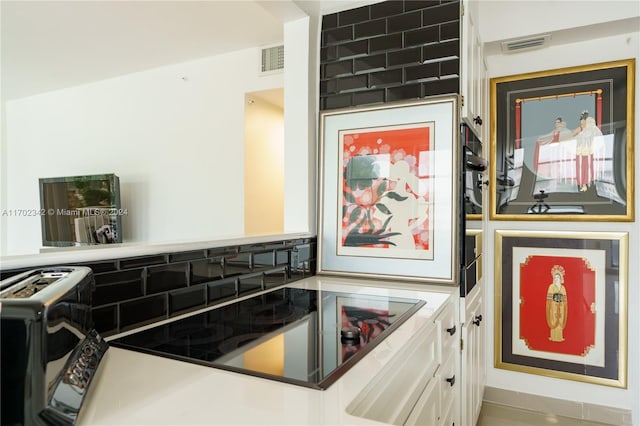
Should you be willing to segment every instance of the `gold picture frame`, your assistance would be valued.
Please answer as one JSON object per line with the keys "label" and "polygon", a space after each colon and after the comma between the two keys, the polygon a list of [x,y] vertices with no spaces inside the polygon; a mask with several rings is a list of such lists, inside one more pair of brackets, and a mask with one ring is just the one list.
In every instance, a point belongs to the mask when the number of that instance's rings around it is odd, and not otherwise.
{"label": "gold picture frame", "polygon": [[627,388],[627,316],[628,232],[568,232],[495,230],[495,331],[494,364],[496,368],[556,378],[621,388]]}
{"label": "gold picture frame", "polygon": [[490,104],[491,116],[490,131],[489,216],[491,220],[614,221],[634,221],[634,133],[635,59],[616,61],[494,78],[490,79]]}

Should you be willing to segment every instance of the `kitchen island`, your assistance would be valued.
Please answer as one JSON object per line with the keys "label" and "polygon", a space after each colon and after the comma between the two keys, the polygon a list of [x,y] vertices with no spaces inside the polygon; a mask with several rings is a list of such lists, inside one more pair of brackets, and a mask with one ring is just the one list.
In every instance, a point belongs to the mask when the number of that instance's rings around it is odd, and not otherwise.
{"label": "kitchen island", "polygon": [[[180,425],[213,424],[334,425],[381,424],[358,414],[372,411],[364,408],[368,399],[374,400],[384,393],[383,383],[376,383],[376,377],[385,377],[384,383],[393,382],[392,375],[400,375],[402,368],[395,368],[399,365],[413,369],[412,376],[420,376],[420,365],[408,363],[403,358],[406,352],[415,352],[413,341],[426,330],[437,330],[433,320],[455,304],[458,289],[454,287],[324,276],[315,276],[287,285],[291,287],[425,300],[426,303],[325,390],[320,390],[182,361],[115,347],[108,350],[80,413],[78,425]],[[420,396],[422,389],[417,394],[407,385],[407,395],[394,391],[384,398],[389,401],[408,401],[412,407]],[[434,369],[425,361],[425,377],[417,386],[427,387],[427,380],[435,376]],[[432,347],[442,346],[441,336],[434,332],[430,338]],[[120,336],[112,336],[109,340],[114,340]],[[452,319],[457,317],[452,310]]]}

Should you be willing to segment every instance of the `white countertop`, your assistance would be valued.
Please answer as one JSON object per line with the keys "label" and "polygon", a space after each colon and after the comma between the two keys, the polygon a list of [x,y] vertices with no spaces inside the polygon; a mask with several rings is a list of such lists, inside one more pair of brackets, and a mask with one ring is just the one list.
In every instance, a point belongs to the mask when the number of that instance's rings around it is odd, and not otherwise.
{"label": "white countertop", "polygon": [[78,263],[94,261],[105,261],[127,257],[134,257],[170,253],[184,251],[191,251],[235,245],[267,243],[275,241],[314,237],[314,234],[306,233],[293,233],[289,234],[280,234],[211,240],[193,241],[178,241],[162,243],[135,243],[107,244],[76,247],[66,247],[48,248],[37,254],[28,254],[9,256],[0,256],[0,267],[5,270],[46,265],[60,264],[70,265]]}
{"label": "white countertop", "polygon": [[78,421],[78,425],[231,425],[369,425],[381,423],[349,415],[346,411],[347,406],[376,374],[393,358],[423,324],[439,311],[448,297],[459,292],[456,287],[332,277],[316,276],[289,284],[302,288],[331,290],[424,299],[427,303],[326,390],[317,390],[295,385],[112,347],[108,350],[85,400]]}

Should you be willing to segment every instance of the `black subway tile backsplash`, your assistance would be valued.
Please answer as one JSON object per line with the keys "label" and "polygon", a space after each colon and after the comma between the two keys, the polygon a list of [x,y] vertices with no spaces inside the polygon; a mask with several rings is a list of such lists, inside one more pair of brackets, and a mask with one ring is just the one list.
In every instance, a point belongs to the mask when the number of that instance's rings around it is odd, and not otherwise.
{"label": "black subway tile backsplash", "polygon": [[398,49],[402,48],[402,33],[392,34],[383,36],[379,36],[374,38],[369,39],[370,43],[370,52],[374,53],[375,52],[385,51],[393,49]]}
{"label": "black subway tile backsplash", "polygon": [[415,84],[407,84],[400,86],[387,89],[387,101],[390,102],[402,100],[414,99],[418,99],[422,97],[422,86],[419,82]]}
{"label": "black subway tile backsplash", "polygon": [[398,14],[404,13],[404,1],[398,0],[391,0],[379,3],[373,4],[370,6],[372,19],[392,16]]}
{"label": "black subway tile backsplash", "polygon": [[427,44],[435,43],[440,40],[440,32],[438,26],[431,26],[408,32],[404,33],[404,43],[405,47],[416,46]]}
{"label": "black subway tile backsplash", "polygon": [[184,289],[171,291],[168,295],[169,301],[169,315],[173,315],[198,308],[205,307],[207,303],[206,296],[206,284],[202,284],[197,286]]}
{"label": "black subway tile backsplash", "polygon": [[149,323],[156,320],[167,318],[167,293],[159,294],[138,299],[131,300],[126,302],[120,303],[119,308],[119,320],[120,332],[142,324]]}
{"label": "black subway tile backsplash", "polygon": [[238,292],[237,290],[238,282],[238,278],[228,278],[217,281],[212,282],[207,284],[207,299],[209,303],[216,302],[237,296]]}
{"label": "black subway tile backsplash", "polygon": [[418,9],[422,9],[437,6],[440,4],[440,0],[404,0],[404,8],[405,12],[406,12]]}
{"label": "black subway tile backsplash", "polygon": [[149,267],[147,270],[146,285],[146,294],[152,294],[164,292],[188,286],[187,285],[188,263],[178,263],[164,266],[154,267]]}
{"label": "black subway tile backsplash", "polygon": [[367,88],[368,79],[366,75],[358,75],[356,76],[346,77],[338,79],[338,89],[341,91],[346,91],[356,89],[362,89]]}
{"label": "black subway tile backsplash", "polygon": [[163,264],[167,263],[166,255],[149,256],[133,258],[128,258],[119,260],[119,269],[126,269],[152,265]]}
{"label": "black subway tile backsplash", "polygon": [[324,15],[322,19],[322,30],[326,30],[337,27],[338,25],[338,14],[336,13],[332,13],[334,14]]}
{"label": "black subway tile backsplash", "polygon": [[271,267],[275,266],[275,250],[269,250],[271,251],[260,253],[253,253],[253,265],[256,267]]}
{"label": "black subway tile backsplash", "polygon": [[[322,20],[322,42],[320,72],[320,109],[325,110],[419,98],[434,94],[459,93],[459,87],[451,90],[459,76],[460,38],[460,1],[430,0],[421,1],[407,0],[392,0],[324,16]],[[365,80],[368,88],[377,90],[365,90]]]}
{"label": "black subway tile backsplash", "polygon": [[338,58],[338,50],[337,46],[333,45],[331,46],[323,47],[320,51],[320,55],[321,61],[330,61],[334,60]]}
{"label": "black subway tile backsplash", "polygon": [[[315,274],[316,241],[314,237],[272,241],[264,243],[233,245],[197,250],[179,251],[162,254],[78,263],[74,262],[73,266],[87,266],[93,269],[96,286],[93,294],[92,309],[95,328],[105,337],[178,314],[213,305],[238,297],[241,292],[245,294],[281,285]],[[0,271],[0,276],[4,279],[29,270],[46,267],[50,265],[36,265],[32,267]],[[225,277],[225,266],[231,276]]]}
{"label": "black subway tile backsplash", "polygon": [[135,281],[141,283],[143,278],[145,274],[145,270],[142,268],[138,269],[123,270],[114,272],[106,273],[94,273],[95,282],[97,286],[104,284],[109,284],[125,282],[133,282]]}
{"label": "black subway tile backsplash", "polygon": [[450,41],[433,45],[423,46],[423,62],[432,61],[455,58],[459,58],[459,44],[457,40],[455,41]]}
{"label": "black subway tile backsplash", "polygon": [[224,270],[223,263],[223,257],[216,257],[200,261],[191,261],[191,285],[210,281],[215,279],[219,279],[223,277]]}
{"label": "black subway tile backsplash", "polygon": [[255,273],[257,274],[246,275],[239,277],[238,282],[238,293],[243,294],[248,292],[257,291],[263,289],[263,273]]}
{"label": "black subway tile backsplash", "polygon": [[93,305],[98,306],[118,302],[140,297],[144,295],[143,287],[141,279],[135,281],[96,286],[93,296]]}
{"label": "black subway tile backsplash", "polygon": [[348,25],[368,20],[370,17],[370,8],[367,6],[357,8],[343,11],[338,13],[338,25],[341,26]]}
{"label": "black subway tile backsplash", "polygon": [[460,39],[460,26],[458,21],[453,21],[448,23],[440,25],[440,41],[444,41],[452,39]]}
{"label": "black subway tile backsplash", "polygon": [[345,27],[340,27],[324,31],[322,39],[323,41],[323,45],[327,45],[336,44],[341,42],[353,40],[353,26],[347,26]]}
{"label": "black subway tile backsplash", "polygon": [[439,24],[460,19],[460,6],[459,2],[452,2],[448,3],[444,3],[440,6],[432,7],[423,10],[423,25],[427,26],[428,25]]}
{"label": "black subway tile backsplash", "polygon": [[358,56],[365,55],[369,53],[369,43],[367,39],[347,43],[343,44],[337,46],[337,53],[338,57],[343,58],[354,56]]}
{"label": "black subway tile backsplash", "polygon": [[186,261],[192,260],[203,259],[207,257],[207,253],[206,250],[199,250],[195,251],[183,252],[171,254],[170,253],[168,262],[171,263]]}
{"label": "black subway tile backsplash", "polygon": [[291,251],[289,250],[284,250],[280,251],[280,250],[275,252],[275,265],[288,265],[290,262],[290,255]]}
{"label": "black subway tile backsplash", "polygon": [[251,273],[253,271],[252,258],[251,253],[240,253],[234,256],[226,256],[224,259],[224,271],[223,275],[226,277],[239,275]]}
{"label": "black subway tile backsplash", "polygon": [[398,85],[402,83],[403,74],[401,68],[391,70],[372,73],[369,75],[370,79],[370,87],[374,88],[375,87],[385,86],[392,85]]}
{"label": "black subway tile backsplash", "polygon": [[397,16],[389,17],[387,21],[387,31],[390,33],[405,31],[418,28],[422,26],[422,13],[419,11],[414,11],[416,12],[407,13]]}
{"label": "black subway tile backsplash", "polygon": [[451,59],[451,60],[440,62],[440,75],[443,76],[455,75],[459,75],[460,62],[459,59]]}
{"label": "black subway tile backsplash", "polygon": [[333,109],[345,107],[352,106],[352,98],[351,94],[339,94],[341,95],[330,96],[324,97],[326,98],[321,99],[323,109]]}
{"label": "black subway tile backsplash", "polygon": [[379,35],[384,35],[387,31],[387,23],[386,19],[376,19],[378,20],[369,21],[358,24],[354,26],[354,36],[356,40],[366,37],[371,37]]}
{"label": "black subway tile backsplash", "polygon": [[382,69],[386,67],[387,63],[386,54],[383,53],[375,55],[358,58],[353,59],[353,64],[354,72],[357,73],[363,71],[370,71]]}
{"label": "black subway tile backsplash", "polygon": [[385,92],[383,88],[378,90],[374,90],[363,92],[354,92],[354,101],[356,105],[361,105],[379,103],[385,103]]}
{"label": "black subway tile backsplash", "polygon": [[353,60],[346,60],[338,62],[328,63],[324,66],[324,72],[322,76],[324,78],[331,78],[343,75],[347,75],[353,73]]}
{"label": "black subway tile backsplash", "polygon": [[437,78],[440,72],[440,68],[439,63],[430,63],[406,68],[405,70],[406,74],[406,81],[410,82],[423,79],[433,78]]}
{"label": "black subway tile backsplash", "polygon": [[268,271],[264,273],[263,280],[265,288],[269,288],[281,285],[286,284],[287,280],[287,272],[286,268],[278,268],[280,269],[275,269]]}
{"label": "black subway tile backsplash", "polygon": [[458,93],[459,85],[459,78],[452,78],[450,79],[444,79],[427,83],[423,83],[424,92],[424,96],[432,96],[448,94]]}
{"label": "black subway tile backsplash", "polygon": [[405,65],[414,64],[412,65],[418,64],[422,62],[422,49],[419,47],[414,47],[414,48],[399,50],[400,51],[389,52],[387,55],[387,61],[389,66]]}

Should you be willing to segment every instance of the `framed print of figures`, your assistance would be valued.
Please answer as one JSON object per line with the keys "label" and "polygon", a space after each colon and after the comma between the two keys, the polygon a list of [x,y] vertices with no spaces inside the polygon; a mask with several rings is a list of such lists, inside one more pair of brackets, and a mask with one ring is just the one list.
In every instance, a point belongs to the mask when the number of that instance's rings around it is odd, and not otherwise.
{"label": "framed print of figures", "polygon": [[627,387],[627,283],[628,233],[498,231],[496,233],[495,284],[495,367],[503,369],[622,388]]}
{"label": "framed print of figures", "polygon": [[460,152],[458,140],[457,97],[448,96],[407,103],[396,103],[370,107],[326,111],[321,114],[320,184],[318,236],[318,273],[424,280],[453,284],[457,280],[459,221],[459,177]]}
{"label": "framed print of figures", "polygon": [[490,147],[490,220],[612,221],[633,221],[634,213],[633,187],[634,129],[635,59],[625,60],[490,79],[491,128]]}

